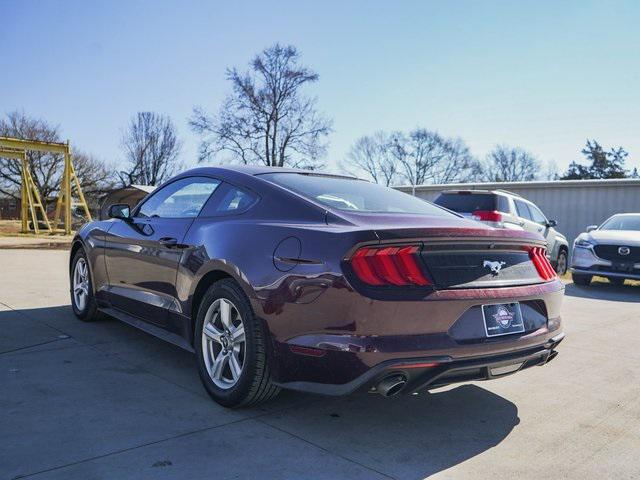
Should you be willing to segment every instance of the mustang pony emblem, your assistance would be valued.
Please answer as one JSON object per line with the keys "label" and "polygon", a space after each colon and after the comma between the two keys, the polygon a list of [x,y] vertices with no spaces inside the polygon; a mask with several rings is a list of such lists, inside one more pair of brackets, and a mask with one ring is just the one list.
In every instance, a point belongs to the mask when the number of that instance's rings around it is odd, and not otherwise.
{"label": "mustang pony emblem", "polygon": [[502,261],[493,261],[485,260],[483,264],[483,267],[489,267],[493,275],[497,275],[500,271],[502,267],[502,266],[506,264],[506,262]]}

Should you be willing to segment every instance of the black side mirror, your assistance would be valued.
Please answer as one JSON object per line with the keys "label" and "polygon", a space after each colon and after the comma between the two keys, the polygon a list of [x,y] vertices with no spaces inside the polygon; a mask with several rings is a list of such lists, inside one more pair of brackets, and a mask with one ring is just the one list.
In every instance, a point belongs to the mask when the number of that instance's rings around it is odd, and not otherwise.
{"label": "black side mirror", "polygon": [[557,221],[555,220],[548,220],[547,223],[547,227],[556,227],[557,225]]}
{"label": "black side mirror", "polygon": [[114,204],[109,207],[108,215],[111,218],[119,219],[127,221],[130,220],[130,209],[129,205],[125,204]]}

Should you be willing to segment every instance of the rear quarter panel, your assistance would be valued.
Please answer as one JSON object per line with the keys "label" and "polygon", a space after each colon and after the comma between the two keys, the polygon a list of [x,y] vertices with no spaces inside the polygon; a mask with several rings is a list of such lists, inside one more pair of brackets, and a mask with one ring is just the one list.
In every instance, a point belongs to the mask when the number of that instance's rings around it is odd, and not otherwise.
{"label": "rear quarter panel", "polygon": [[[309,303],[337,281],[343,281],[340,260],[356,242],[376,240],[375,234],[370,231],[357,231],[347,234],[340,227],[331,227],[321,223],[311,223],[257,222],[253,220],[230,219],[214,220],[205,218],[196,220],[188,232],[185,243],[196,246],[185,254],[178,269],[177,290],[184,312],[191,312],[195,289],[202,278],[210,272],[218,270],[226,273],[237,281],[251,300],[257,314],[262,317],[269,317],[281,311],[285,303]],[[277,266],[274,262],[274,251],[281,241],[292,237],[300,241],[299,261]]]}

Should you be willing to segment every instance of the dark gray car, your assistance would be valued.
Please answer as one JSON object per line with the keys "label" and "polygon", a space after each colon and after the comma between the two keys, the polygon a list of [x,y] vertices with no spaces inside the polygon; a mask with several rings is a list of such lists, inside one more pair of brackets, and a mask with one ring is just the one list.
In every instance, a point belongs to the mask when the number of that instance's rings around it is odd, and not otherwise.
{"label": "dark gray car", "polygon": [[280,168],[249,166],[190,169],[159,187],[132,210],[125,203],[110,206],[110,220],[87,223],[78,233],[72,244],[69,267],[72,308],[79,320],[91,321],[103,312],[195,353],[199,372],[206,391],[224,406],[247,406],[272,398],[282,388],[335,395],[372,391],[385,396],[422,391],[461,381],[488,380],[547,363],[556,356],[556,347],[563,337],[560,310],[564,289],[545,256],[545,241],[530,232],[493,229],[396,190],[353,178]]}

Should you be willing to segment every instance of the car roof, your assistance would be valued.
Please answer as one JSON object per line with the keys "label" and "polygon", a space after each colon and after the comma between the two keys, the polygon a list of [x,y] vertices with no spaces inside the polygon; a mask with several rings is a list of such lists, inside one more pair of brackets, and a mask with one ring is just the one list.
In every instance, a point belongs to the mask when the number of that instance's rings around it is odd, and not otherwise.
{"label": "car roof", "polygon": [[457,194],[461,193],[468,194],[490,194],[494,193],[493,191],[478,189],[469,190],[459,189],[452,189],[450,190],[444,190],[440,193],[451,194]]}
{"label": "car roof", "polygon": [[492,190],[480,189],[452,189],[448,190],[444,190],[440,193],[449,194],[458,194],[462,193],[467,194],[485,194],[504,195],[508,195],[526,200],[518,194],[516,193],[501,189]]}
{"label": "car roof", "polygon": [[328,173],[320,171],[304,169],[254,165],[218,165],[216,166],[208,166],[195,168],[184,172],[180,175],[190,175],[205,174],[212,175],[228,173],[237,173],[254,176],[272,173],[291,173],[326,176],[353,179],[358,179],[352,176]]}

